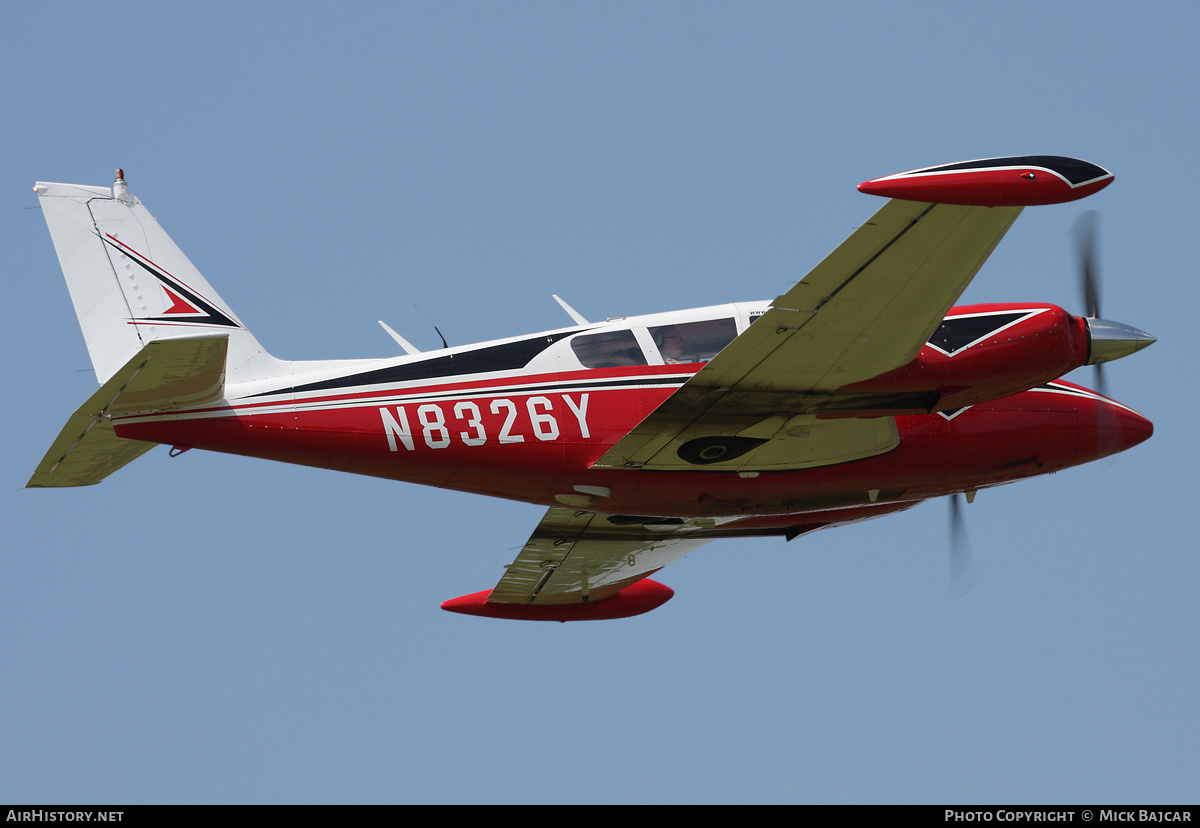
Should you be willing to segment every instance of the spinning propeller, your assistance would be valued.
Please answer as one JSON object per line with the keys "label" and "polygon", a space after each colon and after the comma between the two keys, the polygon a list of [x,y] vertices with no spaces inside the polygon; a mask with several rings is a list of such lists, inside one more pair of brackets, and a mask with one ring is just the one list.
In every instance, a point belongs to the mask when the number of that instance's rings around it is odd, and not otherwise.
{"label": "spinning propeller", "polygon": [[[1136,328],[1100,318],[1100,290],[1096,250],[1098,214],[1094,211],[1086,211],[1076,221],[1074,229],[1079,265],[1079,281],[1086,314],[1085,321],[1088,330],[1089,346],[1088,365],[1094,365],[1096,372],[1096,390],[1101,396],[1109,397],[1102,363],[1126,356],[1153,343],[1156,338]],[[1115,413],[1109,406],[1101,406],[1097,416],[1103,418],[1100,429],[1101,439],[1109,449],[1115,449],[1117,443]]]}
{"label": "spinning propeller", "polygon": [[[976,580],[976,571],[971,553],[960,501],[962,494],[950,495],[950,560],[951,588],[955,597],[962,597],[970,590]],[[974,501],[975,491],[965,494],[968,503]]]}
{"label": "spinning propeller", "polygon": [[[1098,214],[1094,211],[1086,211],[1076,221],[1073,229],[1077,250],[1079,281],[1086,315],[1084,319],[1088,330],[1089,350],[1087,365],[1096,366],[1096,391],[1103,396],[1109,396],[1102,364],[1128,355],[1156,342],[1155,337],[1136,328],[1100,318],[1100,286],[1097,250]],[[971,588],[977,576],[970,549],[961,504],[962,494],[952,494],[950,498],[949,531],[951,588],[956,597],[963,597]],[[975,491],[964,493],[968,503],[973,502]],[[1100,406],[1101,417],[1109,410],[1108,406]]]}
{"label": "spinning propeller", "polygon": [[[1074,232],[1077,248],[1079,267],[1079,282],[1090,332],[1091,321],[1099,318],[1100,314],[1099,288],[1096,261],[1096,239],[1098,216],[1096,211],[1090,210],[1085,212],[1075,221]],[[1095,363],[1096,389],[1102,396],[1107,396],[1107,392],[1102,363]]]}
{"label": "spinning propeller", "polygon": [[1085,211],[1074,225],[1079,263],[1079,280],[1085,308],[1089,339],[1089,358],[1087,364],[1096,366],[1097,390],[1102,396],[1107,396],[1102,364],[1131,354],[1155,342],[1155,337],[1136,328],[1100,318],[1100,293],[1096,251],[1098,214],[1094,211]]}

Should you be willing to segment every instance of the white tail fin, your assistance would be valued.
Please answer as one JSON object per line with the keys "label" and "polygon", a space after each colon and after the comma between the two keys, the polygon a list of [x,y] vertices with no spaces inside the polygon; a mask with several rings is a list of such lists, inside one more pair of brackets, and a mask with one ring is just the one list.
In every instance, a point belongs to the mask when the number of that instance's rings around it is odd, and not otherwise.
{"label": "white tail fin", "polygon": [[276,376],[281,366],[259,344],[128,188],[119,169],[113,188],[37,182],[35,186],[99,382],[103,384],[147,344],[157,340],[228,333],[228,380],[237,381]]}

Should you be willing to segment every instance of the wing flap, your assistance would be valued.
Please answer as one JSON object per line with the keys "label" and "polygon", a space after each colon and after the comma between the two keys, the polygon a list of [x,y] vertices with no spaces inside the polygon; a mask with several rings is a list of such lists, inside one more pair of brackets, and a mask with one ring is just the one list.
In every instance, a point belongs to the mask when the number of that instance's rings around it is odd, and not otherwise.
{"label": "wing flap", "polygon": [[649,470],[697,470],[753,472],[803,469],[860,459],[893,450],[899,443],[899,433],[893,417],[822,420],[810,415],[781,414],[736,419],[705,417],[698,419],[664,441],[660,439],[661,447],[643,461],[640,467]]}

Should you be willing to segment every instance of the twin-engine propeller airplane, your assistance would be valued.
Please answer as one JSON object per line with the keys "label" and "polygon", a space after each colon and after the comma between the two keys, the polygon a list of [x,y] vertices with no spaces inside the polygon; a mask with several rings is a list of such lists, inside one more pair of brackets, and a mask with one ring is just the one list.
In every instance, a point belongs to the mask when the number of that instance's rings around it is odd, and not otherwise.
{"label": "twin-engine propeller airplane", "polygon": [[494,588],[444,602],[446,610],[491,617],[560,621],[625,617],[654,609],[674,594],[647,576],[716,538],[801,534],[897,512],[930,498],[966,493],[1088,462],[1134,446],[1150,437],[1153,425],[1129,408],[1059,377],[1076,368],[1120,358],[1155,341],[1140,330],[1099,319],[1090,288],[1087,318],[1041,302],[951,307],[1024,207],[1076,200],[1107,186],[1114,177],[1096,165],[1063,157],[1032,156],[981,160],[918,170],[865,182],[859,189],[891,200],[791,289],[771,302],[741,303],[590,323],[560,300],[574,327],[422,354],[388,328],[406,355],[371,360],[288,362],[270,356],[117,176],[112,188],[38,182],[37,192],[101,387],[70,419],[27,485],[33,488],[95,484],[157,444],[240,454],[521,500],[550,508]]}

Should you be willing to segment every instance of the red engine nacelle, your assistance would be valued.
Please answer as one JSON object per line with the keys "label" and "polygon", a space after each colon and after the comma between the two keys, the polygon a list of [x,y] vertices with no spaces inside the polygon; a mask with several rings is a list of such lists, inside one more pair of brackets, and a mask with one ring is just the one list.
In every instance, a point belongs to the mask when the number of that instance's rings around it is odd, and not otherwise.
{"label": "red engine nacelle", "polygon": [[[841,388],[837,394],[896,401],[909,401],[891,406],[898,410],[946,411],[1005,397],[1043,384],[1087,363],[1090,349],[1086,321],[1052,305],[1010,304],[990,304],[955,307],[916,358],[905,366],[872,379]],[[823,416],[839,416],[831,411]]]}

